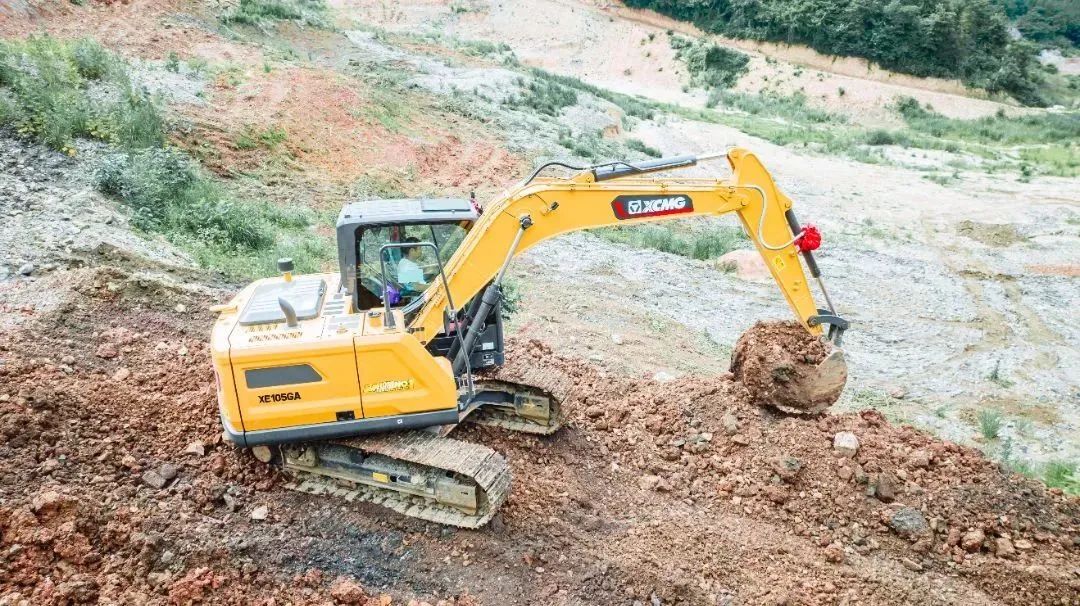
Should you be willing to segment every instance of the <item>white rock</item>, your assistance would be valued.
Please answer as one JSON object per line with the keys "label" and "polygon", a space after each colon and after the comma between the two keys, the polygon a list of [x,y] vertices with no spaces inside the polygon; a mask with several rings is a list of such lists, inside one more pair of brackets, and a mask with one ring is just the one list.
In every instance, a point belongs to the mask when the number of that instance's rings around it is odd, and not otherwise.
{"label": "white rock", "polygon": [[851,432],[844,431],[834,435],[834,452],[846,458],[852,458],[857,454],[859,447],[859,441],[856,435]]}
{"label": "white rock", "polygon": [[250,515],[251,519],[258,521],[266,520],[268,516],[268,507],[265,505],[260,505],[253,509]]}
{"label": "white rock", "polygon": [[756,250],[732,250],[720,257],[716,262],[716,267],[721,270],[733,272],[739,278],[747,281],[762,282],[771,280],[771,275],[763,259]]}

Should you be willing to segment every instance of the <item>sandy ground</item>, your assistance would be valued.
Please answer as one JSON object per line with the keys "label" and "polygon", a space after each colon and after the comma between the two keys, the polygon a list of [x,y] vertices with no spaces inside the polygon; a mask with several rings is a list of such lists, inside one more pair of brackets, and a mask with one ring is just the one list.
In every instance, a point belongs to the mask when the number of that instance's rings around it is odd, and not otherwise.
{"label": "sandy ground", "polygon": [[[529,0],[517,2],[493,2],[482,0],[453,3],[431,0],[391,4],[374,0],[331,0],[343,13],[394,31],[409,33],[434,33],[470,40],[486,40],[507,43],[524,63],[561,74],[570,75],[611,90],[694,107],[704,106],[705,92],[681,90],[688,80],[684,66],[676,60],[668,40],[668,30],[699,37],[703,34],[694,27],[647,11],[628,9],[615,2],[580,0]],[[750,72],[740,80],[735,89],[750,92],[766,90],[783,94],[805,93],[813,104],[845,113],[862,124],[884,124],[896,121],[887,108],[899,96],[912,96],[947,116],[965,118],[989,115],[1003,108],[1020,112],[1012,106],[980,98],[956,82],[915,78],[874,68],[862,60],[825,57],[809,49],[771,44],[757,44],[711,36],[718,44],[742,50],[751,56]]]}
{"label": "sandy ground", "polygon": [[[850,409],[878,407],[895,420],[914,423],[951,439],[980,444],[976,411],[990,408],[1005,414],[1001,438],[984,445],[997,456],[1003,448],[1028,461],[1073,460],[1080,455],[1080,355],[1071,311],[1080,301],[1074,275],[1080,264],[1076,215],[1080,200],[1076,180],[1044,177],[1021,183],[1014,175],[957,170],[958,179],[947,187],[926,180],[923,172],[896,166],[870,165],[772,144],[725,126],[666,117],[638,124],[630,134],[667,154],[706,152],[739,145],[757,153],[797,205],[798,216],[825,228],[826,243],[819,255],[835,301],[855,325],[846,344],[853,358],[852,382],[842,405]],[[748,283],[699,262],[649,251],[628,251],[585,234],[552,241],[526,254],[517,271],[537,308],[519,321],[524,335],[555,336],[575,353],[639,373],[638,351],[657,368],[710,372],[725,365],[728,348],[752,321],[786,314],[771,284]],[[397,3],[392,10],[355,3],[342,3],[342,13],[398,30],[426,27],[445,35],[507,42],[526,62],[539,61],[543,67],[629,92],[665,101],[695,103],[675,88],[675,69],[621,69],[619,61],[662,66],[667,42],[647,40],[663,24],[578,2],[475,3],[456,13],[440,2]],[[860,80],[870,91],[901,87],[904,94],[945,95],[961,115],[974,115],[985,101],[957,95],[939,82],[917,89],[872,78]],[[672,325],[680,328],[663,351],[695,350],[679,356],[649,354],[649,338],[666,338]],[[509,26],[527,10],[553,16],[524,33]],[[915,167],[942,161],[923,152],[904,151],[900,163]],[[697,176],[724,176],[727,168],[720,162],[689,171]],[[629,48],[642,43],[661,46],[644,60]],[[561,301],[566,282],[589,296]],[[631,355],[608,355],[616,333]],[[606,48],[611,52],[584,55],[579,48]]]}

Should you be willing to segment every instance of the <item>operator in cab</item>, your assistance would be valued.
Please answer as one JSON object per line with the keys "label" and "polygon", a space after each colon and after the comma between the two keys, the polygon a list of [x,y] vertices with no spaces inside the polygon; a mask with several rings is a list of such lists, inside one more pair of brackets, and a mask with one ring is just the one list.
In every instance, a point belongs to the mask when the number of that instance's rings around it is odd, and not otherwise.
{"label": "operator in cab", "polygon": [[[422,251],[420,246],[403,247],[403,256],[399,262],[397,270],[397,282],[407,289],[417,293],[423,292],[428,286],[422,269],[418,263],[422,255]],[[405,243],[418,243],[420,239],[413,237],[407,237]]]}

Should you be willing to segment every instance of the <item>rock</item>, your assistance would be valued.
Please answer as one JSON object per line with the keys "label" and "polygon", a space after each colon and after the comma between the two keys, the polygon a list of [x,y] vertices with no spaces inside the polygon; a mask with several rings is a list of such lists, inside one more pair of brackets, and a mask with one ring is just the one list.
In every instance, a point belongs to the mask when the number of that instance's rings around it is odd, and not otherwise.
{"label": "rock", "polygon": [[775,485],[767,485],[763,492],[764,496],[770,501],[777,504],[784,504],[790,497],[788,490],[781,486]]}
{"label": "rock", "polygon": [[981,529],[977,529],[963,534],[959,545],[967,552],[972,553],[979,551],[982,547],[986,537],[984,532]]}
{"label": "rock", "polygon": [[955,547],[960,543],[962,535],[960,529],[956,527],[952,527],[948,532],[946,540],[946,544],[951,547]]}
{"label": "rock", "polygon": [[599,405],[592,405],[587,407],[585,411],[586,416],[590,418],[597,418],[602,417],[605,411],[603,407]]}
{"label": "rock", "polygon": [[845,559],[845,554],[842,545],[839,543],[835,542],[828,545],[825,549],[824,554],[826,561],[833,563],[843,563]]}
{"label": "rock", "polygon": [[846,458],[853,458],[857,453],[860,445],[857,436],[851,432],[844,431],[835,434],[833,446],[835,453]]}
{"label": "rock", "polygon": [[919,572],[923,570],[923,566],[918,562],[912,559],[906,558],[902,558],[901,562],[904,567],[912,571]]}
{"label": "rock", "polygon": [[883,472],[878,474],[877,481],[875,485],[875,495],[877,499],[885,503],[890,503],[895,501],[897,481],[895,477],[890,472]]}
{"label": "rock", "polygon": [[131,373],[129,369],[125,367],[120,367],[112,376],[112,380],[118,382],[124,381],[130,377]]}
{"label": "rock", "polygon": [[841,463],[836,470],[837,476],[844,481],[850,481],[854,474],[854,469],[847,463],[847,459],[841,459]]}
{"label": "rock", "polygon": [[659,371],[653,374],[653,380],[659,383],[667,383],[674,380],[678,377],[673,374],[666,371]]}
{"label": "rock", "polygon": [[183,313],[186,311],[186,307],[183,303],[178,303],[174,308],[177,313]]}
{"label": "rock", "polygon": [[367,596],[362,586],[350,579],[343,577],[338,577],[331,586],[330,590],[330,594],[336,603],[343,604],[363,604],[366,600]]}
{"label": "rock", "polygon": [[200,441],[196,441],[188,444],[183,453],[189,454],[193,454],[197,456],[205,456],[205,445]]}
{"label": "rock", "polygon": [[163,489],[169,481],[161,475],[155,470],[148,470],[142,474],[142,479],[144,483],[156,489]]}
{"label": "rock", "polygon": [[160,466],[157,471],[158,474],[167,481],[169,481],[177,477],[178,473],[178,469],[174,464],[167,463]]}
{"label": "rock", "polygon": [[111,343],[104,343],[99,345],[95,352],[95,356],[105,359],[111,359],[117,357],[119,354],[117,347]]}
{"label": "rock", "polygon": [[624,341],[623,337],[617,333],[612,333],[611,338],[613,344],[618,345],[623,345]]}
{"label": "rock", "polygon": [[1024,539],[1017,539],[1014,544],[1016,549],[1027,551],[1033,549],[1034,546],[1032,542]]}
{"label": "rock", "polygon": [[744,446],[749,445],[750,441],[748,437],[742,434],[735,434],[732,438],[732,442],[739,445]]}
{"label": "rock", "polygon": [[659,483],[661,477],[653,475],[644,475],[639,478],[638,482],[640,489],[649,491],[654,490]]}
{"label": "rock", "polygon": [[920,535],[925,533],[929,530],[929,526],[923,514],[917,509],[910,507],[903,507],[892,514],[887,524],[898,534],[903,537],[908,538]]}
{"label": "rock", "polygon": [[931,461],[931,456],[930,452],[924,449],[920,449],[913,452],[908,459],[908,465],[912,467],[925,469],[930,467]]}
{"label": "rock", "polygon": [[785,455],[776,458],[772,462],[772,470],[785,482],[793,482],[802,468],[802,463],[795,457],[789,455]]}
{"label": "rock", "polygon": [[739,426],[737,417],[731,413],[725,413],[721,418],[721,425],[726,435],[734,435],[738,432]]}
{"label": "rock", "polygon": [[267,519],[269,513],[267,505],[261,505],[254,508],[251,512],[250,516],[252,520],[261,521]]}
{"label": "rock", "polygon": [[29,276],[35,271],[35,266],[31,263],[25,263],[18,268],[18,273],[24,276]]}
{"label": "rock", "polygon": [[50,516],[59,510],[67,499],[59,493],[55,491],[46,491],[36,495],[33,499],[31,507],[33,512],[40,518],[44,518]]}
{"label": "rock", "polygon": [[74,364],[76,360],[74,356],[70,355],[66,355],[61,358],[61,363],[69,366]]}
{"label": "rock", "polygon": [[721,256],[716,262],[716,267],[722,271],[734,273],[739,278],[746,281],[761,282],[771,280],[771,275],[760,254],[756,251],[740,249],[731,251]]}
{"label": "rock", "polygon": [[998,537],[995,542],[995,553],[998,557],[1005,558],[1010,558],[1015,557],[1016,553],[1013,543],[1009,538],[1003,537]]}

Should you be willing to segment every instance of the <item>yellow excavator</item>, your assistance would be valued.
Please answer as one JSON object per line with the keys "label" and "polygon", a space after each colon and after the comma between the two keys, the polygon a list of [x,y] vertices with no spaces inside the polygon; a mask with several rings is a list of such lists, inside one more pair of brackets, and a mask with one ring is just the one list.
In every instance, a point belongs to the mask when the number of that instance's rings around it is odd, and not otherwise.
{"label": "yellow excavator", "polygon": [[[510,492],[510,472],[505,458],[488,447],[446,437],[453,428],[466,420],[536,434],[549,434],[560,428],[560,401],[540,388],[490,379],[490,369],[503,364],[502,282],[512,258],[545,239],[577,229],[736,213],[797,318],[809,333],[829,342],[831,352],[807,381],[816,402],[833,403],[839,396],[848,375],[839,340],[848,326],[831,305],[812,252],[821,241],[816,229],[800,226],[787,199],[755,155],[740,148],[729,152],[577,167],[551,161],[482,208],[470,199],[412,199],[357,201],[343,206],[336,225],[340,272],[294,276],[292,260],[279,260],[280,276],[256,281],[213,310],[219,314],[212,331],[212,351],[224,438],[264,462],[284,468],[296,490],[378,503],[412,517],[473,529],[489,521]],[[733,170],[729,180],[645,177],[649,173],[686,167],[724,156]],[[800,256],[828,303],[818,308]],[[565,177],[543,177],[553,166],[561,168]]]}

